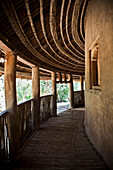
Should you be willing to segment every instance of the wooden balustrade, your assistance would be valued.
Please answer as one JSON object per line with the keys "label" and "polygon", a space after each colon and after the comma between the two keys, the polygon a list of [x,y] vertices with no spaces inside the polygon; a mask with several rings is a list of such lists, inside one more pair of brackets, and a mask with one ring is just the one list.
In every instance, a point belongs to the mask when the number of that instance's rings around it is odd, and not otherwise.
{"label": "wooden balustrade", "polygon": [[40,97],[40,122],[44,121],[48,119],[52,116],[52,107],[53,95],[48,95]]}
{"label": "wooden balustrade", "polygon": [[[31,132],[32,128],[32,113],[31,109],[32,103],[32,99],[19,104],[17,108],[17,113],[19,125],[19,139],[20,147],[22,143],[27,135]],[[10,152],[10,137],[7,135],[9,134],[8,129],[9,129],[8,126],[9,126],[8,121],[8,115],[9,117],[8,111],[3,111],[5,112],[0,113],[0,161],[3,161],[3,163],[6,159],[6,162],[9,158]]]}
{"label": "wooden balustrade", "polygon": [[[28,134],[32,131],[33,127],[33,114],[32,110],[33,104],[33,99],[29,99],[31,100],[28,100],[19,104],[18,103],[17,110],[17,119],[19,123],[19,139],[20,147],[21,147],[24,141]],[[9,129],[8,119],[8,115],[9,115],[8,111],[3,111],[5,112],[0,113],[0,162],[1,164],[1,160],[7,160],[9,159],[10,151],[10,140],[9,133],[8,129]],[[48,119],[52,116],[52,107],[53,95],[46,95],[48,96],[44,96],[40,97],[41,104],[40,107],[40,113],[41,111],[40,118],[40,123]]]}
{"label": "wooden balustrade", "polygon": [[86,99],[82,99],[82,93],[86,93],[83,91],[84,92],[80,91],[74,91],[74,107],[79,107],[84,106],[85,101],[84,100]]}
{"label": "wooden balustrade", "polygon": [[5,160],[9,159],[9,148],[11,147],[9,145],[10,141],[9,143],[8,128],[8,112],[6,111],[4,111],[0,113],[0,163],[3,161],[7,161]]}
{"label": "wooden balustrade", "polygon": [[31,100],[28,100],[22,103],[18,104],[17,110],[19,122],[19,129],[20,131],[19,134],[20,132],[19,136],[19,140],[21,144],[25,138],[30,132],[32,129],[32,110],[31,110],[33,99],[29,99]]}

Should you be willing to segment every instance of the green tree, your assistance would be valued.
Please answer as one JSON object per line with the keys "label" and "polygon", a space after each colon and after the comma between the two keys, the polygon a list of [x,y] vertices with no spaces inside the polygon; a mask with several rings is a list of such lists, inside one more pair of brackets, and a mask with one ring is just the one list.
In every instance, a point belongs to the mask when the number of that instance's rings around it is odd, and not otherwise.
{"label": "green tree", "polygon": [[69,100],[69,85],[67,84],[57,84],[57,102],[65,102]]}
{"label": "green tree", "polygon": [[18,103],[32,98],[32,81],[31,80],[21,79],[16,79],[16,83],[17,97],[17,101]]}
{"label": "green tree", "polygon": [[50,80],[44,80],[46,81],[42,80],[40,82],[40,95],[42,96],[43,95],[52,94],[52,81]]}
{"label": "green tree", "polygon": [[[32,80],[19,79],[18,78],[16,82],[17,92],[17,101],[18,103],[32,98]],[[69,101],[69,84],[57,84],[57,102],[62,102]],[[52,94],[52,81],[50,80],[41,80],[40,83],[40,94],[41,96],[44,95]],[[76,82],[72,84],[74,84],[74,91],[76,91],[80,90],[80,82]]]}
{"label": "green tree", "polygon": [[80,91],[81,90],[80,83],[81,82],[75,82],[73,83],[74,89],[74,91]]}

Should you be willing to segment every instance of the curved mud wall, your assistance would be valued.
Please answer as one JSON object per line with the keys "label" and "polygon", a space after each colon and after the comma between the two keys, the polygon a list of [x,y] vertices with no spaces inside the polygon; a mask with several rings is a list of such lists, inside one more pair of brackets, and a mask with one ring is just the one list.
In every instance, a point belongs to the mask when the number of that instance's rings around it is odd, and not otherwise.
{"label": "curved mud wall", "polygon": [[[113,168],[113,1],[111,0],[90,0],[89,3],[86,20],[86,24],[85,39],[86,37],[85,46],[85,52],[86,58],[85,65],[86,63],[85,80],[86,84],[85,89],[86,89],[85,98],[86,111],[85,120],[85,128],[88,135],[90,139],[94,145],[101,154],[112,170]],[[89,64],[90,66],[89,59],[89,49],[95,41],[98,36],[98,49],[100,61],[100,88],[94,89],[90,89],[90,69]]]}

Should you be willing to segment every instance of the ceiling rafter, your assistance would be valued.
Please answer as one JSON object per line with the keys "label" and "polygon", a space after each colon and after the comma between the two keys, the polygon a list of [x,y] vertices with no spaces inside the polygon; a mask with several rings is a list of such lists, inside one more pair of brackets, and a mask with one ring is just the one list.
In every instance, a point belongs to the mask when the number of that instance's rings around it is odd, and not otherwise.
{"label": "ceiling rafter", "polygon": [[[65,1],[66,0],[63,0],[62,3],[61,9],[60,22],[60,31],[63,43],[65,47],[71,54],[71,56],[72,56],[77,59],[77,62],[80,63],[84,63],[85,60],[78,55],[77,56],[75,52],[74,54],[73,50],[72,52],[70,48],[69,49],[65,41],[63,30],[63,24],[62,26],[63,22],[63,15],[65,11],[64,9]],[[67,18],[69,17],[67,16],[66,16]],[[66,21],[66,18],[65,19]]]}
{"label": "ceiling rafter", "polygon": [[[47,1],[39,0],[40,1],[34,0],[33,1],[27,0],[22,0],[18,2],[17,0],[0,0],[0,7],[1,8],[0,15],[0,37],[1,41],[5,43],[11,50],[16,52],[17,55],[25,61],[17,61],[17,70],[24,73],[30,73],[31,75],[32,65],[39,65],[40,68],[45,69],[52,71],[64,73],[64,74],[83,75],[85,74],[85,51],[84,47],[85,35],[85,25],[87,8],[88,4],[88,0],[45,0]],[[50,76],[51,73],[47,73],[46,71],[42,71],[42,76],[46,75]]]}
{"label": "ceiling rafter", "polygon": [[72,19],[72,26],[71,24],[72,33],[73,41],[74,39],[75,43],[77,43],[80,48],[84,51],[84,46],[83,41],[82,43],[79,37],[78,30],[78,20],[80,8],[83,1],[84,0],[76,0],[74,5]]}
{"label": "ceiling rafter", "polygon": [[[41,21],[42,29],[44,36],[45,39],[47,43],[50,48],[59,59],[61,59],[62,63],[64,61],[69,64],[72,65],[72,63],[67,60],[63,58],[55,52],[55,51],[50,44],[48,40],[47,36],[44,25],[44,21],[43,10],[43,2],[44,1],[40,0],[40,17]],[[63,64],[67,66],[69,66],[65,64],[65,63]]]}
{"label": "ceiling rafter", "polygon": [[78,63],[78,60],[75,58],[71,56],[73,55],[68,54],[63,48],[60,44],[57,33],[56,24],[56,1],[55,0],[51,0],[50,5],[50,27],[51,33],[53,37],[53,39],[57,47],[63,54],[72,59],[74,59],[72,60]]}
{"label": "ceiling rafter", "polygon": [[[29,4],[28,0],[25,0],[25,3],[28,16],[29,20],[32,30],[33,33],[35,38],[42,50],[54,60],[59,64],[63,65],[62,64],[62,62],[58,61],[56,58],[51,55],[50,54],[47,50],[45,50],[43,46],[41,44],[40,40],[39,40],[34,26],[31,14],[29,6]],[[70,65],[72,65],[72,67],[73,67],[75,66],[70,63],[72,62],[69,62],[68,66],[67,64],[66,66],[70,67]],[[43,21],[43,16],[42,18],[43,13],[41,16],[41,24]],[[47,38],[45,38],[46,36],[43,37],[46,39],[47,45],[48,43]],[[40,5],[40,9],[42,9],[42,5]],[[44,29],[43,25],[42,27],[42,31]],[[64,64],[65,66],[65,62]],[[45,36],[45,33],[44,34]]]}
{"label": "ceiling rafter", "polygon": [[[85,59],[85,56],[82,52],[81,54],[81,50],[80,52],[77,48],[75,48],[70,39],[69,31],[68,27],[70,26],[69,23],[69,18],[70,12],[69,14],[71,7],[71,5],[74,5],[74,1],[70,0],[69,1],[66,14],[66,33],[69,44],[73,50],[73,52],[77,53],[76,54],[81,56],[81,58]],[[71,16],[72,18],[72,13]],[[72,7],[72,9],[73,9],[73,8]]]}
{"label": "ceiling rafter", "polygon": [[[59,63],[62,64],[62,62],[60,62],[54,58],[54,57],[49,54],[51,53],[48,53],[48,51],[44,49],[44,48],[41,44],[39,40],[34,26],[31,14],[29,6],[29,4],[28,0],[25,0],[25,3],[26,7],[29,20],[32,30],[33,33],[35,38],[42,50],[54,60]],[[69,65],[68,64],[68,66],[69,66]]]}

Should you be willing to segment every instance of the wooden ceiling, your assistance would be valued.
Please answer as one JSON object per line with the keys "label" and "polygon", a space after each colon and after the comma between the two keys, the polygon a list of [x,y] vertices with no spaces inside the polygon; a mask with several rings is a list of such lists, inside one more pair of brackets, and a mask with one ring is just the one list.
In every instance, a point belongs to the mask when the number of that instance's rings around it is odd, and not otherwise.
{"label": "wooden ceiling", "polygon": [[[75,75],[85,75],[85,54],[84,50],[85,36],[85,19],[86,11],[88,3],[88,0],[0,0],[0,38],[9,48],[17,53],[17,55],[30,63],[34,65],[38,65],[42,68],[48,69],[52,71],[60,72],[65,73],[71,73]],[[18,61],[17,64],[18,69],[16,70],[21,70],[21,72],[27,72],[29,75],[31,72],[31,67],[20,61]],[[43,69],[41,74],[48,74]]]}

